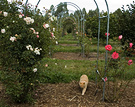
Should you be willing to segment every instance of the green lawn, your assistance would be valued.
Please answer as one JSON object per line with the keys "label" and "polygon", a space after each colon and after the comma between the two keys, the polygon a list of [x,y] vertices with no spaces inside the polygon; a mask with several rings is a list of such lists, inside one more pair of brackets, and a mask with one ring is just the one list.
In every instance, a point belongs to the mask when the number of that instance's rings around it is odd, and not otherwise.
{"label": "green lawn", "polygon": [[[69,82],[73,80],[79,80],[80,76],[83,74],[85,74],[89,76],[89,79],[94,80],[95,80],[96,75],[95,70],[96,72],[96,67],[97,63],[95,59],[95,61],[83,60],[64,60],[48,58],[44,58],[42,61],[41,66],[41,68],[43,72],[41,80],[43,82],[49,82],[53,83],[62,82]],[[81,52],[81,46],[66,46],[56,45],[54,48],[54,52]],[[134,68],[135,64],[133,63],[132,65],[128,66],[122,66],[124,67],[124,71],[122,71],[126,73],[126,77],[122,77],[124,78],[131,79],[135,78],[135,73]],[[60,44],[76,44],[78,43],[77,39],[76,41],[72,35],[67,35],[63,37],[62,37],[58,40]],[[95,44],[92,44],[87,48],[90,53],[93,52],[97,52],[97,48],[96,39],[94,39],[91,41]],[[120,44],[111,40],[110,40],[111,43],[110,43],[113,47],[112,51],[110,52],[108,52],[108,54],[112,55],[112,52],[117,51],[117,53],[120,49],[120,47],[116,45]],[[102,61],[98,61],[99,72],[100,70],[101,74],[103,74],[105,70],[104,71],[105,66],[105,62],[103,59]],[[105,48],[103,44],[100,44],[99,51],[101,53],[105,53]],[[108,74],[110,75],[114,71],[110,71]],[[45,67],[45,64],[48,64],[48,67]],[[131,59],[133,59],[132,57]],[[121,70],[123,70],[122,68]],[[113,46],[114,45],[116,46]]]}

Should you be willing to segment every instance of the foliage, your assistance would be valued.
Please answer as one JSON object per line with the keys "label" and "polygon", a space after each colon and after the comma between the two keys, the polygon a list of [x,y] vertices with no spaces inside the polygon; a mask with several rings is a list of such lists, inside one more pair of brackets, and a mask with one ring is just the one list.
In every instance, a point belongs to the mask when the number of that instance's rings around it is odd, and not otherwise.
{"label": "foliage", "polygon": [[[117,102],[118,100],[122,95],[125,91],[125,90],[128,86],[131,81],[134,77],[133,75],[132,77],[132,73],[131,75],[129,69],[124,69],[126,68],[130,68],[127,66],[134,67],[130,64],[133,64],[133,61],[131,59],[120,56],[122,55],[122,51],[121,53],[120,50],[118,54],[113,46],[114,49],[112,49],[112,46],[110,45],[106,45],[105,47],[106,51],[111,51],[111,50],[115,51],[112,55],[109,55],[108,61],[105,66],[105,70],[104,74],[102,69],[101,71],[102,73],[101,72],[100,78],[102,74],[102,77],[103,76],[107,76],[103,78],[102,78],[105,83],[107,81],[105,96],[105,100],[109,101],[110,102],[115,102],[115,101]],[[120,35],[119,39],[122,40],[122,35]],[[119,47],[118,45],[117,47]],[[128,73],[128,77],[127,75]],[[108,81],[107,79],[108,77]]]}
{"label": "foliage", "polygon": [[134,31],[135,27],[135,19],[134,21],[135,17],[135,4],[133,1],[133,4],[128,5],[127,4],[128,8],[127,10],[125,10],[123,6],[122,8],[122,15],[121,13],[119,17],[119,21],[118,23],[120,26],[119,30],[122,36],[123,35],[124,35],[122,40],[121,42],[123,46],[124,44],[124,47],[123,48],[127,56],[132,56],[133,50],[134,49],[135,49],[134,45],[131,50],[129,48],[127,44],[131,43],[135,44],[135,35],[134,37],[135,33]]}

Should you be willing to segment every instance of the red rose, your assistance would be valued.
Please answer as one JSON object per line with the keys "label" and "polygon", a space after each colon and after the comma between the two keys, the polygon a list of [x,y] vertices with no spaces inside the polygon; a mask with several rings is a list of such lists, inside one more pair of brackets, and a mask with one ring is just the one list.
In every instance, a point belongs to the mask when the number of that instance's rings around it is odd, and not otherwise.
{"label": "red rose", "polygon": [[128,61],[128,65],[130,65],[134,62],[131,60],[130,60]]}
{"label": "red rose", "polygon": [[113,59],[117,59],[119,56],[118,52],[117,54],[116,52],[117,51],[113,52],[112,57]]}
{"label": "red rose", "polygon": [[119,38],[120,41],[122,39],[122,35],[120,35]]}
{"label": "red rose", "polygon": [[133,44],[134,43],[129,43],[129,47],[132,48]]}
{"label": "red rose", "polygon": [[106,45],[105,48],[106,50],[111,51],[112,50],[112,46],[110,45]]}
{"label": "red rose", "polygon": [[[107,33],[105,33],[105,36],[107,36]],[[110,34],[111,33],[108,33],[108,37]]]}

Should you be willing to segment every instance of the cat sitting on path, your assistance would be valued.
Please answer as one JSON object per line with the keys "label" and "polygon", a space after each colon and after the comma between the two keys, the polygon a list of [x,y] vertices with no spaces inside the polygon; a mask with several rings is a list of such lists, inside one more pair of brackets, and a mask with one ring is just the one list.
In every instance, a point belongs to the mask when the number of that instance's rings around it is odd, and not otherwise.
{"label": "cat sitting on path", "polygon": [[82,94],[83,96],[86,91],[88,83],[88,79],[87,75],[82,75],[80,78],[79,85],[82,89]]}

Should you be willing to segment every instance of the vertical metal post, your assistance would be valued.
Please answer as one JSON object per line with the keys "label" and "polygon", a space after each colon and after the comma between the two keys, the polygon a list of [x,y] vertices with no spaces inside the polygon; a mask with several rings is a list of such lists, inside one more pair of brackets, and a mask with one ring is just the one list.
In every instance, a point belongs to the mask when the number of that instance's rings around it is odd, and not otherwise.
{"label": "vertical metal post", "polygon": [[[83,14],[83,38],[83,40],[85,35],[84,32],[84,23],[85,19],[84,18],[85,18],[85,14]],[[83,57],[85,57],[85,48],[84,50],[85,47],[83,42]]]}
{"label": "vertical metal post", "polygon": [[58,30],[58,15],[57,17],[57,32]]}
{"label": "vertical metal post", "polygon": [[26,0],[24,13],[24,16],[26,16],[27,4],[28,0]]}
{"label": "vertical metal post", "polygon": [[35,9],[35,13],[37,8],[37,7],[40,1],[40,0],[37,2],[37,4]]}
{"label": "vertical metal post", "polygon": [[[94,0],[95,3],[97,7],[98,15],[99,13],[98,19],[99,19],[98,32],[98,37],[97,50],[97,63],[96,70],[98,70],[98,66],[99,54],[99,46],[100,34],[100,14],[98,5],[96,1],[97,0]],[[97,75],[96,73],[95,84],[96,82],[96,88],[97,86]],[[95,94],[95,96],[98,90],[97,88]]]}
{"label": "vertical metal post", "polygon": [[[108,40],[109,26],[109,9],[108,5],[107,0],[105,0],[105,1],[107,8],[107,36],[106,45],[108,45]],[[106,73],[107,61],[108,55],[108,51],[106,50],[105,63],[105,70],[104,77],[106,77]],[[104,102],[105,92],[105,83],[104,81],[103,90],[103,100]]]}

